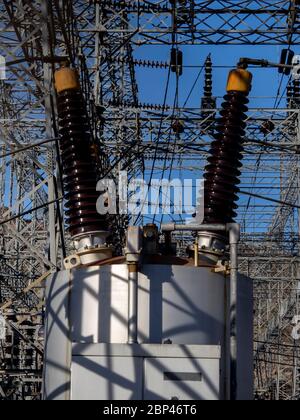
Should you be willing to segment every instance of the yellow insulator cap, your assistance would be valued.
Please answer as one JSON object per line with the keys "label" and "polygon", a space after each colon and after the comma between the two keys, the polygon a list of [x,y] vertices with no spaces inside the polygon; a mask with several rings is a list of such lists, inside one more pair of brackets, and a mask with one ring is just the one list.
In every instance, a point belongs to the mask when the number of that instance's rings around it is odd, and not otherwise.
{"label": "yellow insulator cap", "polygon": [[55,72],[55,86],[57,93],[60,93],[67,90],[80,90],[80,85],[79,76],[77,70],[72,69],[68,67],[62,67],[62,68]]}
{"label": "yellow insulator cap", "polygon": [[252,79],[253,77],[251,73],[244,69],[235,69],[230,72],[227,85],[227,92],[235,91],[242,92],[247,94],[250,92],[252,85],[251,87]]}

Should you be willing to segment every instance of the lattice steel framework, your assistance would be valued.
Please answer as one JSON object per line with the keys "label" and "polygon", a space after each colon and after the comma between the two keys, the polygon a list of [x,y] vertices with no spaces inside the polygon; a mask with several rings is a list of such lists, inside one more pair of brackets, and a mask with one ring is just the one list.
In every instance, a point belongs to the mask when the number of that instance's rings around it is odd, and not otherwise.
{"label": "lattice steel framework", "polygon": [[[129,169],[130,176],[147,173],[156,157],[155,172],[163,173],[167,165],[182,171],[202,173],[212,138],[212,127],[220,106],[219,97],[216,109],[203,111],[197,108],[175,108],[161,104],[145,104],[139,93],[137,72],[144,68],[169,72],[169,62],[157,61],[156,46],[169,47],[176,45],[280,45],[289,47],[300,44],[300,22],[299,7],[295,1],[258,0],[230,1],[181,1],[175,5],[168,1],[60,0],[0,0],[0,52],[7,60],[7,79],[0,82],[0,218],[0,309],[7,322],[7,339],[0,341],[0,399],[40,398],[42,359],[43,285],[50,273],[61,268],[62,260],[71,247],[63,222],[63,204],[56,121],[56,99],[53,83],[54,70],[64,60],[79,68],[95,141],[99,142],[103,152],[103,168],[116,176],[121,169]],[[253,278],[256,288],[255,356],[257,397],[271,399],[300,399],[299,344],[291,340],[291,319],[299,313],[299,209],[299,187],[300,176],[299,167],[300,122],[298,105],[291,101],[286,108],[253,108],[249,110],[239,218],[243,231],[241,271]],[[179,135],[173,133],[171,128],[175,118],[184,123],[184,132]],[[148,59],[140,59],[138,53],[141,47],[152,48]],[[128,220],[120,218],[117,230],[122,234]],[[263,129],[271,120],[273,125],[270,131]],[[186,243],[190,238],[182,236],[181,243]]]}

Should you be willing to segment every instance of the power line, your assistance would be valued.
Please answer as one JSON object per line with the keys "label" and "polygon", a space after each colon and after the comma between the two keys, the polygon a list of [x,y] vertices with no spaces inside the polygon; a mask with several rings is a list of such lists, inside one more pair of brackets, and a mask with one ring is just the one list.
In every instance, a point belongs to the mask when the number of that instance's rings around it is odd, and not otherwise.
{"label": "power line", "polygon": [[15,220],[26,216],[27,215],[34,213],[34,212],[42,209],[58,202],[62,201],[64,198],[65,197],[61,197],[57,199],[51,201],[35,207],[27,211],[21,213],[3,221],[0,221],[0,226],[4,225],[11,222]]}
{"label": "power line", "polygon": [[54,138],[50,139],[44,140],[34,144],[22,147],[22,148],[0,155],[0,159],[16,155],[17,154],[43,145],[58,141],[60,139],[58,138]]}
{"label": "power line", "polygon": [[267,201],[274,202],[274,203],[290,207],[300,209],[300,205],[298,205],[275,199],[271,199],[273,198],[263,196],[248,192],[242,191],[240,191],[241,194],[256,198],[258,198]]}

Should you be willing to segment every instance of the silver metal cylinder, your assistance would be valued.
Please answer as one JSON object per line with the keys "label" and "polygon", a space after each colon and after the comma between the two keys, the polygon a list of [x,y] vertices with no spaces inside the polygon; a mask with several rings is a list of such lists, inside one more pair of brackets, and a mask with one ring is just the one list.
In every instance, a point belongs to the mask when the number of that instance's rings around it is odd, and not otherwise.
{"label": "silver metal cylinder", "polygon": [[130,265],[129,268],[128,280],[129,282],[128,286],[129,290],[128,297],[128,344],[137,343],[138,335],[138,269],[137,265]]}
{"label": "silver metal cylinder", "polygon": [[228,225],[229,234],[230,250],[230,265],[231,269],[230,274],[230,385],[230,399],[234,401],[237,399],[237,384],[238,380],[237,371],[237,358],[238,354],[237,341],[237,311],[238,289],[238,245],[240,238],[240,226],[237,224]]}

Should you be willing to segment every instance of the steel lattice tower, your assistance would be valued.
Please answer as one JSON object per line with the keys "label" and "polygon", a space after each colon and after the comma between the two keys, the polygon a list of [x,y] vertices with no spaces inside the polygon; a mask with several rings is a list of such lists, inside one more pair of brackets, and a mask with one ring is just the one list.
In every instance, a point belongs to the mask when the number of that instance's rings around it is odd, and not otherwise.
{"label": "steel lattice tower", "polygon": [[[79,69],[93,136],[101,149],[103,170],[117,176],[120,171],[128,170],[131,177],[147,172],[155,159],[155,171],[164,173],[168,163],[175,169],[203,171],[213,134],[212,127],[222,102],[216,100],[216,109],[203,110],[177,104],[175,108],[167,103],[145,103],[142,93],[143,85],[138,76],[141,70],[168,73],[170,61],[158,59],[158,48],[192,48],[243,45],[264,48],[275,46],[292,48],[300,44],[300,7],[296,1],[284,0],[204,1],[130,0],[126,1],[110,0],[98,1],[72,0],[1,0],[0,5],[0,54],[6,58],[6,79],[0,81],[0,307],[0,313],[6,321],[6,340],[0,339],[0,399],[40,399],[43,350],[42,336],[44,301],[43,287],[50,273],[61,269],[64,257],[71,251],[71,242],[63,221],[64,209],[58,138],[56,97],[54,85],[54,71],[63,62],[67,61]],[[256,398],[300,400],[300,344],[292,339],[292,320],[299,315],[299,222],[300,188],[299,153],[300,135],[299,86],[293,85],[290,91],[291,97],[287,105],[270,107],[256,106],[249,110],[241,190],[251,192],[241,203],[238,217],[243,229],[240,270],[254,280],[256,301],[255,341]],[[128,221],[127,218],[118,218],[115,224],[121,238]],[[183,133],[173,133],[174,119],[185,124]],[[263,202],[260,197],[272,197],[275,190],[276,200]],[[181,236],[178,240],[183,246],[190,238]],[[147,59],[139,51],[149,52]]]}

